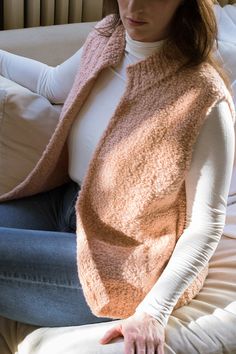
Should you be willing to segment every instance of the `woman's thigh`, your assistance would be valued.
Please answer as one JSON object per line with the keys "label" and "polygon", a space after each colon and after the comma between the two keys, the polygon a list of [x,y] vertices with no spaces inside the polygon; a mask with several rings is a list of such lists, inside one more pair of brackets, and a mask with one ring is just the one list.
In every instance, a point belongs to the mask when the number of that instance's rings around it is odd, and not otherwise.
{"label": "woman's thigh", "polygon": [[69,326],[108,321],[108,318],[99,318],[93,315],[85,300],[77,272],[76,257],[76,235],[73,233],[42,231],[37,231],[20,229],[4,228],[0,227],[0,315],[15,320],[22,322],[40,326]]}
{"label": "woman's thigh", "polygon": [[39,326],[64,326],[79,325],[104,321],[109,321],[109,319],[98,318],[93,315],[85,300],[78,276],[76,261],[76,238],[75,231],[76,227],[75,204],[79,189],[78,185],[72,181],[64,185],[47,192],[33,196],[0,204],[0,315],[14,320]]}
{"label": "woman's thigh", "polygon": [[66,231],[73,232],[75,229],[74,205],[80,187],[72,181],[68,183],[47,192],[45,192],[32,196],[6,202],[0,203],[0,227],[50,231]]}

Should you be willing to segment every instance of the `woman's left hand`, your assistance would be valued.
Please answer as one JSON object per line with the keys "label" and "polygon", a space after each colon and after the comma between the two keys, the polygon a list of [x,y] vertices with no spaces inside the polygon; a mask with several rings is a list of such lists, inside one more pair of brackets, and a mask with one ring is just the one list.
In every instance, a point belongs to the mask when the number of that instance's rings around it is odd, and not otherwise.
{"label": "woman's left hand", "polygon": [[100,341],[101,344],[105,344],[109,343],[113,339],[122,336],[124,337],[125,350],[125,354],[164,354],[165,329],[155,318],[150,315],[146,313],[136,313],[124,320],[116,326],[107,331]]}

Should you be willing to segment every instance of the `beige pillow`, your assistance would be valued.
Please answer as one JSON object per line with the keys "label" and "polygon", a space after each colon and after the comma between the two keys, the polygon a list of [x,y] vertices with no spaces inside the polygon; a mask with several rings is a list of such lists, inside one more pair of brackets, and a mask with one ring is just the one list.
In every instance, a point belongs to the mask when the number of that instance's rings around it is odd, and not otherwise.
{"label": "beige pillow", "polygon": [[59,118],[61,106],[54,106],[45,98],[7,79],[0,76],[0,195],[6,193],[23,180],[33,168],[39,159],[55,128]]}

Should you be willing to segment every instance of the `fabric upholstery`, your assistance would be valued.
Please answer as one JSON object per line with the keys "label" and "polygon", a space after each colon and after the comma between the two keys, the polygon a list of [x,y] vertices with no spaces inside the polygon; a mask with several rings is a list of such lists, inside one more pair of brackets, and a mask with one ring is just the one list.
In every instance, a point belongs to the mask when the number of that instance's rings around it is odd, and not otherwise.
{"label": "fabric upholstery", "polygon": [[[78,50],[84,42],[88,34],[97,22],[85,22],[83,23],[79,23],[63,25],[47,26],[37,27],[14,30],[0,31],[0,37],[1,49],[6,50],[18,55],[22,55],[54,66],[61,63]],[[63,51],[61,46],[63,40]]]}
{"label": "fabric upholstery", "polygon": [[5,193],[14,186],[21,182],[32,169],[40,157],[45,146],[49,140],[51,135],[54,130],[59,118],[61,107],[51,105],[49,101],[41,96],[5,78],[0,77],[0,168],[1,172],[0,177],[0,195]]}

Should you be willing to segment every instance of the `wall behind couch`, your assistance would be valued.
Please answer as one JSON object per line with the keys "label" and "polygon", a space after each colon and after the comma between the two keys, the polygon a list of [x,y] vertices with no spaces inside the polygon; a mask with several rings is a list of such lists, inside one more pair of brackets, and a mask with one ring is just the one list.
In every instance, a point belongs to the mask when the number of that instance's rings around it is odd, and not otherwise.
{"label": "wall behind couch", "polygon": [[96,21],[102,18],[104,0],[25,0],[0,0],[0,29],[14,29],[27,27],[46,26],[51,25],[81,22],[87,22]]}
{"label": "wall behind couch", "polygon": [[[0,0],[0,30],[15,29],[27,27],[45,26],[61,24],[98,21],[106,14],[110,12],[111,7],[110,0],[29,0]],[[218,1],[223,7],[223,5],[236,3],[236,0],[220,0]],[[216,4],[217,0],[213,0]]]}

